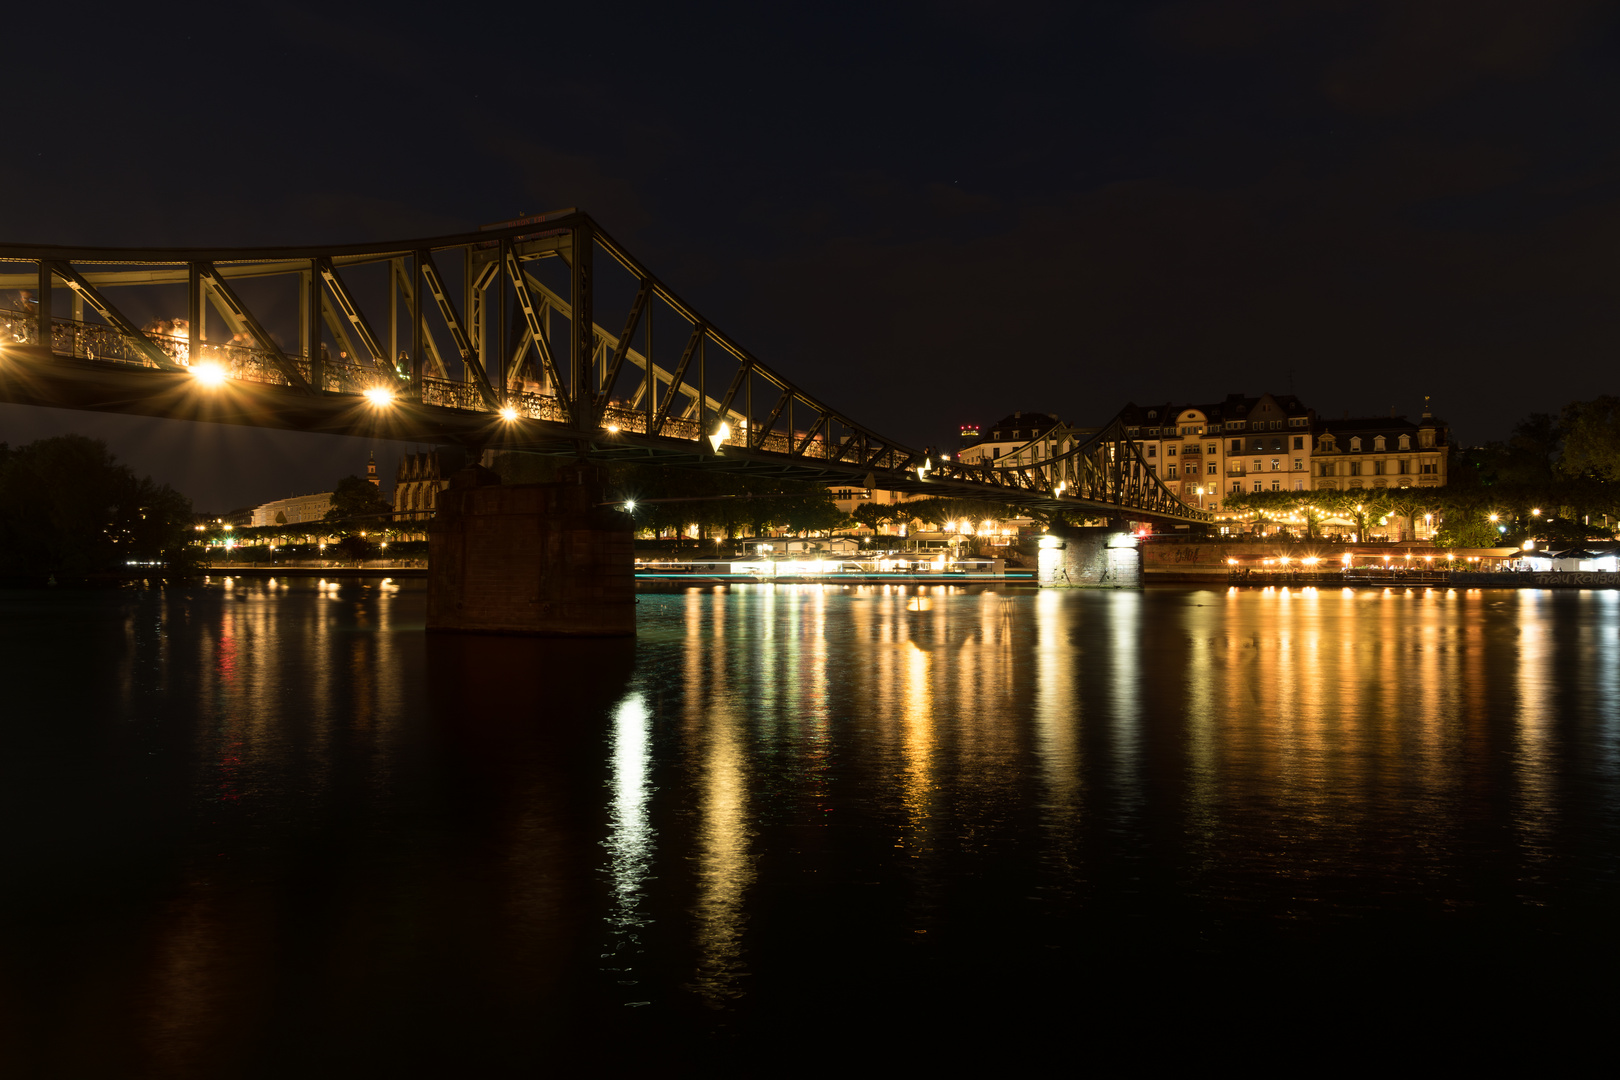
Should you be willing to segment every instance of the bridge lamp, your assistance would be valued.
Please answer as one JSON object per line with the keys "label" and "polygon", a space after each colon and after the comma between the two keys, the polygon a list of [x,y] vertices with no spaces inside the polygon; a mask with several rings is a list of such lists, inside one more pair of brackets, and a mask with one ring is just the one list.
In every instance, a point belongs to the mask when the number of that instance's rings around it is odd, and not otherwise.
{"label": "bridge lamp", "polygon": [[205,387],[212,388],[222,385],[227,379],[227,374],[224,368],[218,363],[214,361],[204,361],[190,368],[193,377],[199,384]]}
{"label": "bridge lamp", "polygon": [[395,395],[390,389],[380,386],[375,386],[365,390],[364,395],[373,406],[379,408],[386,408],[391,406],[395,399]]}
{"label": "bridge lamp", "polygon": [[629,513],[633,513],[636,507],[636,503],[634,499],[628,499],[623,502],[622,506],[625,512]]}
{"label": "bridge lamp", "polygon": [[719,454],[721,445],[731,437],[731,431],[728,424],[722,421],[715,433],[708,437],[715,452]]}
{"label": "bridge lamp", "polygon": [[498,412],[502,420],[506,422],[513,422],[517,420],[519,416],[518,410],[510,405],[502,407]]}

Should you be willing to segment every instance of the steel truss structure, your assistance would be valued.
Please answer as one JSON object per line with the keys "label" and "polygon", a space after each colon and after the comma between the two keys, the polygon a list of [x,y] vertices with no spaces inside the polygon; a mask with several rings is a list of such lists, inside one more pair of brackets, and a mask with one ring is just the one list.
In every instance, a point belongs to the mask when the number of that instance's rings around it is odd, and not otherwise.
{"label": "steel truss structure", "polygon": [[[292,249],[122,249],[0,244],[0,288],[32,297],[0,312],[0,401],[514,450],[766,473],[784,478],[991,500],[1016,506],[1113,519],[1207,522],[1213,516],[1185,505],[1152,473],[1117,419],[1094,435],[1063,428],[987,467],[946,462],[885,437],[789,381],[702,317],[582,212],[566,209],[466,234],[403,242]],[[598,321],[600,308],[622,304],[627,313],[617,333]],[[55,315],[52,300],[63,287],[71,293],[72,318]],[[153,319],[184,304],[184,322]]]}

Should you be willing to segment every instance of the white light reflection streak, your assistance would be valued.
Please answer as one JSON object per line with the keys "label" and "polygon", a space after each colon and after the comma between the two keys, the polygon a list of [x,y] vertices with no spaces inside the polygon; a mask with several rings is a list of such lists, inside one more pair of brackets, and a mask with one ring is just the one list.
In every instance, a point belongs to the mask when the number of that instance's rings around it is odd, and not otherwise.
{"label": "white light reflection streak", "polygon": [[1620,592],[1610,589],[1585,592],[1599,609],[1591,632],[1596,639],[1590,651],[1595,661],[1590,667],[1599,677],[1595,701],[1600,711],[1596,728],[1600,736],[1594,749],[1603,766],[1602,773],[1605,783],[1612,789],[1620,775],[1617,765],[1620,761],[1620,624]]}
{"label": "white light reflection streak", "polygon": [[1140,624],[1142,593],[1120,590],[1106,596],[1111,641],[1108,665],[1111,695],[1112,747],[1115,760],[1114,778],[1119,787],[1119,804],[1122,814],[1132,818],[1141,811],[1145,799],[1141,766],[1143,738],[1141,716],[1142,703],[1146,688],[1143,684],[1140,657],[1142,646]]}
{"label": "white light reflection streak", "polygon": [[609,921],[613,937],[610,971],[617,972],[620,985],[635,985],[628,966],[630,958],[642,951],[638,930],[650,921],[641,910],[644,884],[650,874],[656,838],[649,819],[650,713],[640,692],[628,695],[615,709],[610,739],[612,793],[609,834],[604,846],[608,849],[612,897],[612,907]]}
{"label": "white light reflection streak", "polygon": [[1553,789],[1556,782],[1552,742],[1552,680],[1554,676],[1554,647],[1549,609],[1552,601],[1544,590],[1517,590],[1519,639],[1517,675],[1518,694],[1516,723],[1519,743],[1515,769],[1520,802],[1514,821],[1525,863],[1521,869],[1521,883],[1527,886],[1540,877],[1542,866],[1551,856],[1551,845],[1554,828]]}

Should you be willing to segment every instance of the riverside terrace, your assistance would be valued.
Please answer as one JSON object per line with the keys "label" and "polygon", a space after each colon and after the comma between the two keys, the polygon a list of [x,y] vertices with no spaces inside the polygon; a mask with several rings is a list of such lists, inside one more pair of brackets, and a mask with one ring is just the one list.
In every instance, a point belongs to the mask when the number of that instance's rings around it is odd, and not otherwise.
{"label": "riverside terrace", "polygon": [[1234,542],[1182,538],[1146,541],[1142,546],[1145,581],[1263,584],[1301,583],[1392,584],[1451,583],[1502,587],[1581,587],[1620,588],[1620,542],[1588,543],[1578,550],[1567,545],[1530,551],[1515,547],[1442,549],[1426,543]]}

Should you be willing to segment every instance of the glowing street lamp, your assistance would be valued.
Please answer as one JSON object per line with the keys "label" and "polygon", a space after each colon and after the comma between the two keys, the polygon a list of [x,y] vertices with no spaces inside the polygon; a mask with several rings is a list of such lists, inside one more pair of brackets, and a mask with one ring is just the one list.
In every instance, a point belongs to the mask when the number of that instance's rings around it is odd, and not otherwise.
{"label": "glowing street lamp", "polygon": [[380,386],[375,386],[365,390],[364,395],[375,408],[388,408],[395,402],[395,393],[386,387]]}
{"label": "glowing street lamp", "polygon": [[192,376],[199,385],[209,388],[219,387],[227,380],[227,374],[223,366],[214,361],[204,361],[190,368]]}
{"label": "glowing street lamp", "polygon": [[714,452],[719,453],[722,444],[731,437],[731,430],[728,424],[722,421],[715,433],[709,436]]}
{"label": "glowing street lamp", "polygon": [[514,422],[520,417],[517,409],[510,405],[500,408],[499,414],[502,420],[506,422]]}

